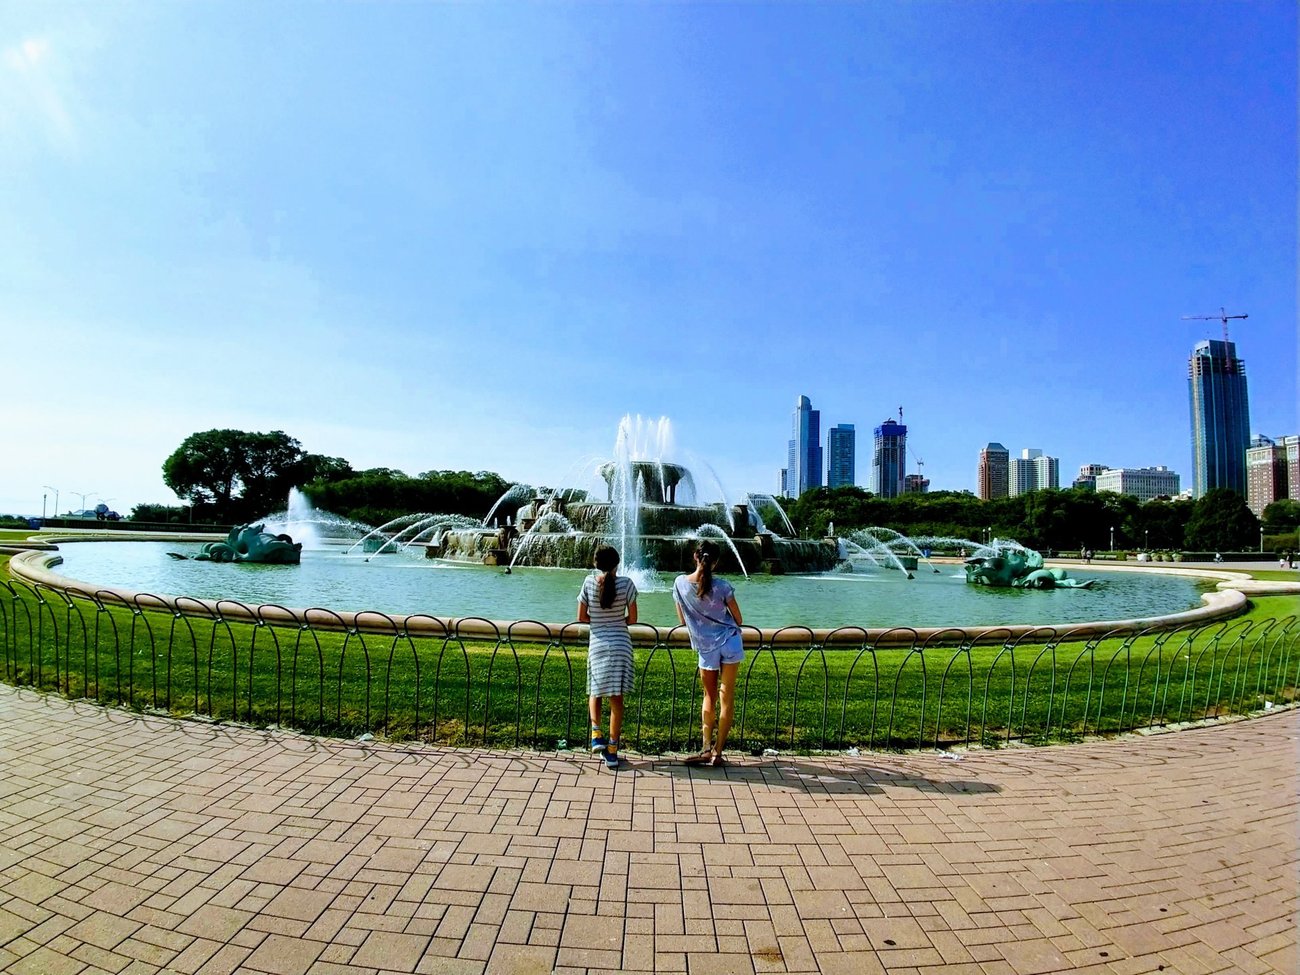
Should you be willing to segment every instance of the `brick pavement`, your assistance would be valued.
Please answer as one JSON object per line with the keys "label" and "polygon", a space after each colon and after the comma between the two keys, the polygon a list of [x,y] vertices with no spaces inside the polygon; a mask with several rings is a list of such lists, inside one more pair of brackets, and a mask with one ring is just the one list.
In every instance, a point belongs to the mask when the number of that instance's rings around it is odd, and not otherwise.
{"label": "brick pavement", "polygon": [[362,745],[143,717],[0,686],[0,971],[16,973],[371,973],[787,972],[1013,975],[1065,971],[1110,975],[1297,972],[1297,759],[1300,711],[1171,734],[1048,748],[969,753],[959,760],[930,754],[747,760],[718,771],[635,757],[617,774],[584,757]]}

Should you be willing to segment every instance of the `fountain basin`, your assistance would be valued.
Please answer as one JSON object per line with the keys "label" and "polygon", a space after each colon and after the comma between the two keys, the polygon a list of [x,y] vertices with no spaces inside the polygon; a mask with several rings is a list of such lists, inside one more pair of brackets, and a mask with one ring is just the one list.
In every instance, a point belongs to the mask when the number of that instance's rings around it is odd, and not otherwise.
{"label": "fountain basin", "polygon": [[[63,545],[61,552],[26,552],[10,561],[11,571],[21,579],[58,588],[71,587],[148,607],[199,609],[235,618],[302,619],[392,633],[394,626],[496,640],[509,631],[513,639],[552,641],[562,631],[572,640],[586,631],[574,622],[576,596],[584,571],[522,568],[509,575],[483,567],[382,555],[367,561],[330,550],[306,550],[300,568],[171,562],[164,553],[180,543],[103,541],[93,545]],[[806,645],[808,641],[856,644],[907,645],[959,627],[973,638],[996,643],[1048,629],[1078,638],[1177,626],[1238,614],[1246,605],[1239,591],[1206,592],[1214,580],[1239,578],[1230,573],[1135,566],[1091,574],[1107,583],[1094,592],[990,590],[967,586],[959,563],[940,561],[941,574],[919,573],[913,582],[896,572],[733,578],[747,624],[747,638]],[[639,600],[641,619],[651,625],[635,628],[637,642],[685,644],[685,630],[671,631],[676,621],[666,580],[649,580]]]}

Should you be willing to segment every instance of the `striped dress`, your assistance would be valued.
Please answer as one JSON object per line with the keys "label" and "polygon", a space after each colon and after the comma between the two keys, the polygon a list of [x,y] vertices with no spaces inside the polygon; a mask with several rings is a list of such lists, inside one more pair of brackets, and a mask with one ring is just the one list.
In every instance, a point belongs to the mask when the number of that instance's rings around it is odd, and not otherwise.
{"label": "striped dress", "polygon": [[612,607],[601,608],[599,586],[602,573],[592,573],[584,582],[578,600],[587,607],[590,618],[589,651],[587,661],[587,695],[601,697],[631,694],[633,689],[634,677],[633,650],[626,620],[627,608],[636,601],[637,591],[631,579],[625,576],[616,576],[616,594]]}

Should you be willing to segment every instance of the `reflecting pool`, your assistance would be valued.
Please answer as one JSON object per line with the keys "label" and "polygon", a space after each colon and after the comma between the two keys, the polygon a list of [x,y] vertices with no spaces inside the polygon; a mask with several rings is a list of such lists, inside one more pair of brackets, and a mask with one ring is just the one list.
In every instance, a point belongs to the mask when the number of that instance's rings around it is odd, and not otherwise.
{"label": "reflecting pool", "polygon": [[[167,551],[195,555],[200,545],[172,542],[104,542],[60,544],[63,564],[54,571],[89,588],[116,587],[162,595],[183,595],[298,608],[316,607],[452,617],[476,616],[496,620],[528,619],[561,624],[575,619],[577,594],[585,572],[573,569],[517,568],[509,575],[497,568],[395,555],[366,558],[331,547],[304,551],[301,566],[226,564],[170,559]],[[1018,623],[1054,625],[1146,617],[1183,611],[1198,606],[1200,593],[1211,590],[1213,583],[1177,576],[1071,568],[1072,577],[1098,580],[1093,589],[1019,590],[968,585],[960,565],[922,563],[911,580],[898,571],[871,570],[813,575],[727,577],[735,585],[745,623],[767,628],[798,624],[821,628],[854,625],[866,627],[989,626]],[[668,576],[637,573],[640,621],[667,627],[676,623]]]}

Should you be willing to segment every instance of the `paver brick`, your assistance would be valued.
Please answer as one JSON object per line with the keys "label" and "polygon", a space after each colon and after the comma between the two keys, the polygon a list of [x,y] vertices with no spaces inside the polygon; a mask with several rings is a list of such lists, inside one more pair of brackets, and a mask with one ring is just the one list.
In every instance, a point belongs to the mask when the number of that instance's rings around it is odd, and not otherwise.
{"label": "paver brick", "polygon": [[1161,964],[1179,975],[1272,972],[1295,967],[1297,902],[1294,740],[1300,735],[1300,711],[1174,734],[1042,749],[966,753],[960,765],[924,754],[735,763],[719,775],[641,756],[613,777],[591,762],[560,756],[349,745],[225,728],[215,748],[210,727],[106,713],[92,706],[61,709],[0,689],[0,973],[36,971],[227,973],[527,972],[889,972],[893,975],[1025,975],[1068,968],[1093,975],[1144,975]]}

